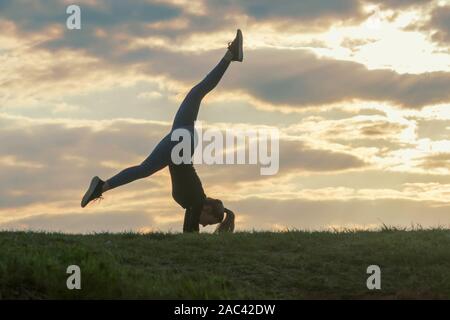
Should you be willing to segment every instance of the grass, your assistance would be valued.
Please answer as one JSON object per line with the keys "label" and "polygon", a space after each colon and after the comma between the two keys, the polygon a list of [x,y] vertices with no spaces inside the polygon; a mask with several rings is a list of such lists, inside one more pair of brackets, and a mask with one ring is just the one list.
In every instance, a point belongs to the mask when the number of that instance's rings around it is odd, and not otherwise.
{"label": "grass", "polygon": [[[442,229],[409,231],[384,228],[379,231],[310,232],[292,231],[279,233],[261,232],[218,235],[210,234],[135,234],[131,233],[113,234],[73,235],[51,233],[15,232],[0,232],[0,298],[5,299],[101,299],[105,298],[122,299],[136,298],[157,299],[339,299],[361,299],[450,298],[450,231]],[[74,264],[81,267],[81,290],[67,290],[66,285],[66,267]],[[381,290],[369,291],[366,286],[367,267],[373,264],[381,266]]]}

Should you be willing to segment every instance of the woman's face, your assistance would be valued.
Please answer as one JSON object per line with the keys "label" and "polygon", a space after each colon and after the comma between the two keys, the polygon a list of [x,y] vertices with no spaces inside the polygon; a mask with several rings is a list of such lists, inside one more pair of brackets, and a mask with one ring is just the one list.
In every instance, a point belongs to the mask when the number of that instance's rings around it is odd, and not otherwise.
{"label": "woman's face", "polygon": [[217,217],[212,214],[213,207],[210,205],[206,204],[204,205],[203,206],[202,211],[200,215],[199,223],[203,226],[205,226],[219,223],[221,222]]}

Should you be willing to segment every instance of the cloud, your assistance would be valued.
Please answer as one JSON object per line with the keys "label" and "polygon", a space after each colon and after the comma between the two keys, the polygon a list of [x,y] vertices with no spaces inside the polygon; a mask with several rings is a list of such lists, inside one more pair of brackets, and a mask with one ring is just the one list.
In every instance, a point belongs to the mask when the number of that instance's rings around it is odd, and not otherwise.
{"label": "cloud", "polygon": [[431,120],[427,119],[426,120],[420,119],[417,122],[417,134],[419,138],[427,139],[425,138],[436,140],[445,139],[449,137],[449,132],[447,128],[449,125],[449,120],[445,119],[435,119]]}
{"label": "cloud", "polygon": [[368,165],[364,161],[353,155],[340,152],[336,152],[328,150],[313,149],[313,148],[305,146],[305,144],[300,142],[286,141],[281,141],[280,160],[281,172],[287,169],[297,171],[316,171],[318,172],[337,171],[353,169],[359,169]]}
{"label": "cloud", "polygon": [[[95,175],[107,176],[118,172],[118,167],[135,165],[143,161],[151,149],[168,130],[168,125],[149,122],[124,121],[124,120],[107,121],[99,128],[94,125],[80,121],[77,126],[66,120],[33,120],[25,118],[0,117],[0,138],[2,142],[0,146],[0,156],[2,167],[0,171],[0,208],[13,208],[40,202],[53,201],[66,201],[73,204],[78,202],[79,195],[91,177]],[[111,168],[110,162],[115,163],[117,167]],[[149,187],[154,182],[149,180]]]}
{"label": "cloud", "polygon": [[[282,25],[284,29],[297,27],[300,21],[302,25],[311,27],[313,21],[323,29],[334,23],[359,17],[358,0],[348,0],[332,3],[325,1],[288,1],[274,8],[270,1],[248,1],[244,3],[237,1],[209,1],[199,2],[195,5],[185,1],[155,1],[137,0],[131,5],[118,1],[99,0],[80,3],[82,11],[82,30],[78,31],[67,30],[64,25],[68,15],[64,12],[69,2],[59,0],[39,1],[18,0],[20,1],[3,1],[0,19],[14,22],[21,31],[27,34],[41,32],[50,27],[57,28],[60,32],[59,36],[41,43],[40,47],[52,50],[67,49],[83,50],[97,56],[108,56],[111,60],[131,39],[151,36],[175,43],[196,35],[218,33],[222,31],[245,27],[251,30],[254,24],[270,22],[273,26]],[[23,10],[24,6],[30,9]]]}
{"label": "cloud", "polygon": [[[51,95],[85,93],[96,89],[133,84],[140,79],[167,81],[173,87],[184,85],[187,89],[202,78],[223,54],[223,50],[193,51],[180,51],[180,42],[164,40],[162,46],[155,45],[156,40],[149,41],[155,46],[136,47],[136,41],[147,37],[146,24],[177,19],[186,12],[169,3],[150,3],[141,1],[131,7],[117,2],[99,2],[98,6],[86,5],[86,29],[79,32],[65,30],[61,25],[58,32],[45,29],[53,20],[44,15],[39,19],[30,19],[30,16],[37,16],[48,7],[36,1],[36,14],[27,9],[22,14],[16,7],[15,2],[7,2],[3,16],[14,21],[16,30],[14,38],[23,38],[41,24],[48,35],[38,47],[23,54],[24,59],[9,59],[6,71],[0,79],[3,85],[0,93],[13,102],[47,97]],[[420,109],[425,106],[450,101],[450,72],[431,72],[419,74],[401,74],[388,70],[369,70],[362,64],[348,61],[320,58],[306,50],[264,49],[246,51],[245,64],[231,67],[233,75],[227,75],[219,88],[231,90],[260,107],[276,109],[301,109],[307,107],[361,100],[388,102],[405,108]],[[253,14],[263,20],[267,17],[297,15],[311,16],[348,14],[357,7],[354,1],[333,2],[323,1],[289,2],[272,11],[267,9],[270,3],[250,2],[243,4],[229,0],[226,4],[212,5],[208,10],[217,10],[223,6]],[[143,15],[153,10],[162,15],[150,15],[150,20],[143,19]],[[28,26],[27,23],[36,23],[36,26]],[[443,17],[435,21],[447,21]],[[55,6],[63,6],[56,1]],[[53,13],[59,12],[53,7]],[[197,32],[189,26],[189,30]]]}
{"label": "cloud", "polygon": [[[134,1],[132,5],[119,1],[97,0],[99,1],[87,1],[80,3],[82,15],[82,26],[92,32],[94,27],[105,27],[110,28],[120,27],[124,28],[131,27],[131,30],[140,31],[139,29],[132,29],[139,26],[139,24],[145,21],[147,23],[166,20],[179,16],[181,14],[181,10],[175,6],[168,3],[159,3],[155,1],[138,0]],[[2,0],[1,5],[0,18],[13,19],[23,30],[34,31],[44,28],[48,25],[52,24],[56,24],[64,26],[67,18],[66,9],[71,3],[60,0],[37,0],[33,1],[25,0]]]}
{"label": "cloud", "polygon": [[384,9],[396,9],[394,10],[403,9],[409,7],[416,6],[425,5],[429,4],[433,2],[432,0],[368,0],[367,2],[381,5]]}
{"label": "cloud", "polygon": [[[86,32],[65,32],[64,38],[60,38],[58,46],[63,44],[71,46],[79,46],[93,39],[97,30],[120,32],[135,36],[147,33],[149,28],[161,35],[174,38],[194,32],[210,32],[229,27],[246,25],[250,28],[254,23],[266,22],[286,28],[294,28],[300,25],[325,29],[333,24],[345,22],[357,22],[366,16],[363,9],[364,4],[374,2],[396,9],[426,2],[422,1],[384,0],[367,2],[355,0],[344,0],[333,2],[322,0],[289,0],[274,6],[272,1],[266,0],[249,0],[244,2],[235,0],[206,0],[193,3],[188,1],[156,0],[137,0],[131,5],[119,1],[103,0],[78,2],[82,9],[82,21]],[[63,25],[67,17],[65,10],[70,2],[63,0],[34,1],[24,0],[3,0],[1,4],[1,10],[0,17],[13,20],[19,24],[21,28],[28,31],[39,30],[49,25]],[[177,32],[170,28],[170,23],[182,20],[186,28],[176,28]],[[165,30],[157,27],[159,23],[168,26]]]}
{"label": "cloud", "polygon": [[14,25],[5,23],[12,31],[11,35],[7,30],[4,34],[0,29],[0,37],[4,36],[8,40],[17,48],[9,50],[3,57],[2,72],[0,76],[0,95],[1,107],[10,106],[19,107],[23,105],[38,105],[47,104],[53,99],[61,99],[71,95],[82,94],[87,94],[91,92],[119,86],[125,86],[140,80],[135,71],[131,67],[124,71],[121,66],[115,69],[114,65],[94,56],[85,54],[79,51],[71,50],[61,50],[57,52],[37,47],[35,43],[54,37],[52,30],[43,33],[30,38],[16,30]]}
{"label": "cloud", "polygon": [[368,70],[362,65],[357,63],[318,58],[306,52],[294,51],[261,50],[249,53],[249,60],[242,73],[238,72],[233,82],[259,99],[276,104],[284,104],[296,106],[305,106],[335,103],[354,99],[384,101],[388,101],[407,108],[420,108],[425,105],[448,101],[450,97],[448,89],[450,85],[450,74],[443,72],[435,72],[416,75],[400,74],[387,70]]}
{"label": "cloud", "polygon": [[435,31],[432,35],[433,40],[437,42],[441,43],[446,46],[450,46],[450,6],[443,7],[436,7],[433,11],[429,23],[427,27]]}
{"label": "cloud", "polygon": [[279,24],[289,28],[295,27],[295,24],[309,24],[311,28],[314,25],[320,25],[325,28],[334,23],[361,18],[363,15],[359,1],[355,0],[345,0],[332,2],[324,0],[308,0],[298,1],[292,0],[284,1],[275,6],[271,0],[250,0],[246,1],[228,0],[223,1],[217,0],[207,0],[205,3],[209,14],[218,15],[226,11],[231,15],[239,15],[248,17],[252,21],[269,21],[275,24]]}
{"label": "cloud", "polygon": [[[247,50],[245,63],[232,66],[218,89],[227,89],[245,93],[258,100],[273,106],[288,106],[294,109],[349,101],[357,99],[362,100],[390,102],[405,108],[419,109],[426,105],[446,102],[450,100],[450,73],[442,72],[432,72],[415,75],[409,74],[401,74],[388,70],[370,70],[358,63],[328,59],[321,59],[305,50],[291,50],[264,49],[260,50]],[[143,70],[149,74],[161,74],[173,79],[193,84],[203,76],[199,71],[206,72],[214,65],[221,53],[216,51],[203,54],[191,55],[169,52],[159,52],[153,50],[146,55],[152,58]],[[135,57],[144,56],[144,52]]]}
{"label": "cloud", "polygon": [[425,157],[424,158],[422,164],[423,168],[428,169],[443,169],[447,170],[450,166],[450,153],[439,153],[437,154],[432,155]]}
{"label": "cloud", "polygon": [[405,119],[397,120],[391,119],[383,114],[362,114],[360,111],[358,115],[350,116],[340,119],[329,119],[317,116],[306,117],[300,122],[289,127],[287,131],[294,135],[303,136],[309,133],[316,139],[339,140],[351,143],[356,141],[365,140],[368,145],[374,142],[369,140],[375,140],[384,139],[386,143],[398,142],[401,138],[401,135],[404,130],[411,130],[416,128],[411,128],[413,123],[406,123]]}
{"label": "cloud", "polygon": [[404,129],[405,129],[405,125],[398,124],[394,123],[378,123],[376,124],[370,124],[366,126],[363,127],[361,131],[363,135],[370,136],[378,136],[376,137],[390,135],[400,132]]}

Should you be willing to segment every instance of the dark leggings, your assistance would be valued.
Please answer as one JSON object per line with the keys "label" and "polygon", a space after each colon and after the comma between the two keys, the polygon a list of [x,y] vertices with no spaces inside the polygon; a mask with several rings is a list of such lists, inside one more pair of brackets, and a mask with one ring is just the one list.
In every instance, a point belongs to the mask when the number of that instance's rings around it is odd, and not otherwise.
{"label": "dark leggings", "polygon": [[139,165],[130,167],[123,170],[114,176],[107,180],[108,186],[112,189],[139,179],[148,177],[170,164],[171,160],[171,152],[173,147],[179,141],[171,141],[171,134],[174,129],[185,128],[191,132],[191,137],[193,137],[194,131],[194,122],[196,121],[202,99],[212,90],[216,87],[231,62],[222,59],[210,73],[199,83],[190,90],[180,106],[175,116],[171,131],[158,144],[147,158]]}

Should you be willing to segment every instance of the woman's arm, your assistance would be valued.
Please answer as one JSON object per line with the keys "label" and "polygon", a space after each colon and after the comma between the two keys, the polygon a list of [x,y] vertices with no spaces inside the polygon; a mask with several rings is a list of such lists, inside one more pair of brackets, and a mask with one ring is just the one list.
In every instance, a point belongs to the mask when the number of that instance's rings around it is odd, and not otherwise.
{"label": "woman's arm", "polygon": [[199,232],[199,220],[201,211],[201,207],[195,206],[191,207],[189,207],[186,209],[184,222],[183,227],[183,232]]}

